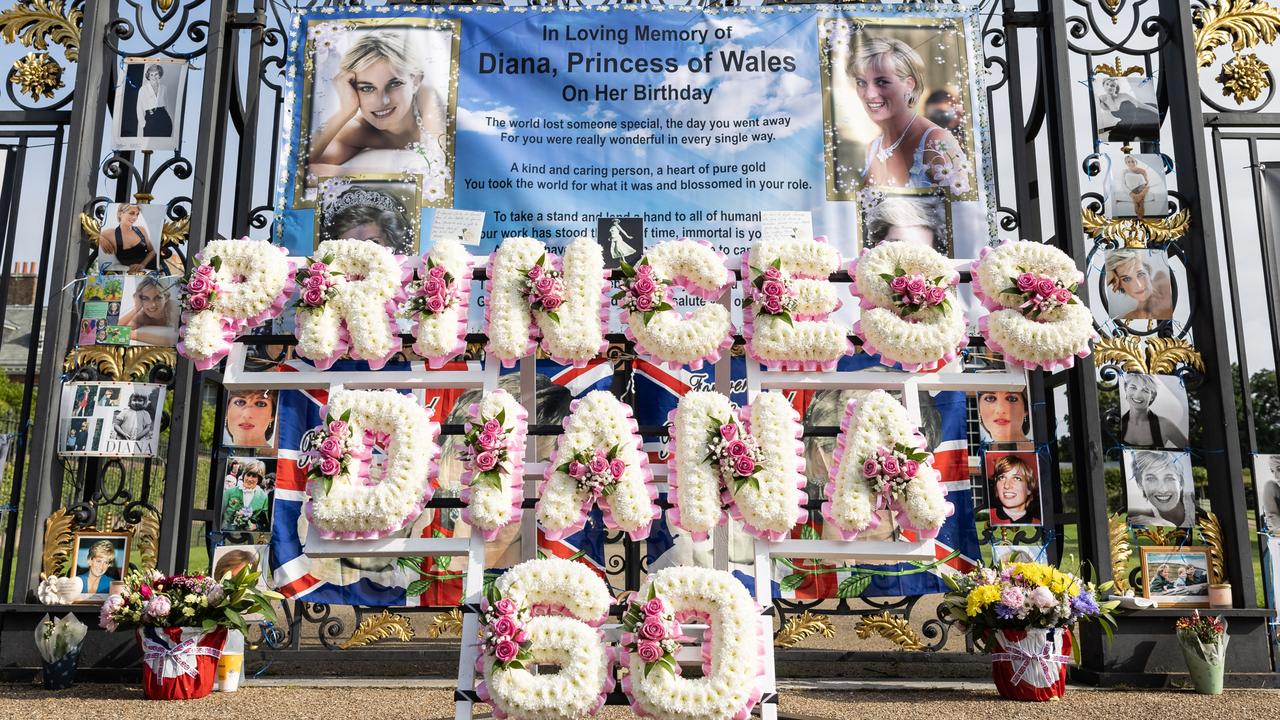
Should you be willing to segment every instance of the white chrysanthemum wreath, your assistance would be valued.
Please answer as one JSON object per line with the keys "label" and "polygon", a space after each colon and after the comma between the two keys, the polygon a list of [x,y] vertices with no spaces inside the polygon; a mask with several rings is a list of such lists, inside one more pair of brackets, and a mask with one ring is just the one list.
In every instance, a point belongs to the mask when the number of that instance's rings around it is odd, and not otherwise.
{"label": "white chrysanthemum wreath", "polygon": [[[733,279],[724,262],[724,256],[712,249],[708,243],[683,239],[660,243],[648,249],[636,268],[624,267],[627,277],[621,290],[613,297],[629,313],[624,328],[627,337],[635,343],[637,352],[676,369],[687,366],[697,371],[706,362],[714,363],[733,342],[733,330],[728,309],[714,302]],[[670,306],[670,285],[678,285],[690,294],[709,302],[689,313],[682,313]]]}
{"label": "white chrysanthemum wreath", "polygon": [[327,369],[343,355],[368,362],[371,369],[378,370],[402,348],[396,325],[396,318],[411,271],[390,249],[368,240],[330,240],[320,243],[312,262],[299,273],[302,287],[296,313],[297,354],[314,362],[319,369]]}
{"label": "white chrysanthemum wreath", "polygon": [[416,270],[414,282],[410,285],[406,307],[409,314],[415,321],[413,350],[427,360],[430,368],[437,369],[466,350],[467,319],[472,283],[471,279],[473,258],[457,239],[443,239],[438,242],[421,261],[421,267]]}
{"label": "white chrysanthemum wreath", "polygon": [[[312,448],[307,457],[308,499],[303,507],[312,529],[322,537],[344,539],[375,539],[387,536],[414,522],[433,492],[429,480],[437,471],[439,425],[432,420],[430,413],[415,397],[393,391],[337,390],[330,393],[324,423],[311,433]],[[371,448],[376,444],[384,446],[386,454],[382,478],[376,481],[370,477]]]}
{"label": "white chrysanthemum wreath", "polygon": [[609,306],[605,293],[606,283],[602,248],[591,239],[582,236],[569,244],[562,259],[548,253],[542,242],[528,238],[506,238],[490,257],[488,269],[486,319],[488,342],[486,350],[508,367],[536,349],[540,333],[542,349],[557,362],[581,367],[608,347],[603,330],[607,327]]}
{"label": "white chrysanthemum wreath", "polygon": [[523,496],[524,459],[527,435],[527,410],[504,390],[485,392],[480,402],[469,406],[464,455],[465,470],[461,480],[463,487],[461,498],[466,505],[463,514],[464,521],[482,534],[486,540],[493,540],[502,528],[520,519]]}
{"label": "white chrysanthemum wreath", "polygon": [[743,259],[744,291],[743,330],[748,356],[772,369],[788,370],[831,371],[842,356],[854,352],[844,327],[824,319],[842,305],[835,287],[827,278],[841,267],[840,253],[821,237],[815,239],[757,240]]}
{"label": "white chrysanthemum wreath", "polygon": [[[624,632],[620,660],[630,670],[621,683],[635,713],[659,720],[743,720],[761,698],[766,644],[771,639],[761,618],[760,609],[741,582],[727,572],[684,566],[664,569],[650,575],[636,602],[630,604],[624,616],[624,631],[629,623],[632,629]],[[664,618],[668,612],[681,622],[702,621],[708,624],[702,643],[702,678],[683,678],[661,643],[671,640],[670,625]],[[656,641],[649,638],[664,630]]]}
{"label": "white chrysanthemum wreath", "polygon": [[[603,644],[599,625],[606,617],[613,600],[603,580],[583,564],[557,558],[529,560],[513,567],[497,579],[487,594],[483,619],[483,653],[477,660],[477,669],[485,679],[476,686],[479,697],[493,706],[497,717],[525,720],[575,720],[597,713],[614,685],[609,655]],[[556,664],[560,670],[553,674],[533,674],[535,664]],[[535,610],[564,612],[568,615],[532,615]]]}
{"label": "white chrysanthemum wreath", "polygon": [[925,539],[935,537],[945,521],[955,510],[946,499],[939,472],[932,467],[933,456],[925,450],[925,439],[899,402],[883,390],[874,390],[861,399],[851,399],[846,407],[822,510],[823,518],[847,540],[853,540],[861,532],[876,528],[879,522],[877,511],[886,508],[892,509],[900,526],[917,532]]}
{"label": "white chrysanthemum wreath", "polygon": [[881,363],[889,366],[900,365],[907,371],[931,371],[952,361],[968,343],[965,315],[955,298],[954,288],[961,279],[945,257],[932,248],[912,243],[898,241],[884,243],[863,252],[850,266],[850,292],[861,301],[861,317],[854,327],[854,332],[862,341],[864,351],[879,356]]}
{"label": "white chrysanthemum wreath", "polygon": [[653,520],[660,516],[652,474],[631,409],[607,391],[595,391],[571,403],[571,413],[563,422],[564,430],[548,463],[539,491],[537,517],[548,539],[557,540],[582,529],[592,504],[598,504],[603,511],[605,524],[612,529],[622,529],[635,541],[647,537]]}
{"label": "white chrysanthemum wreath", "polygon": [[728,398],[716,392],[696,391],[684,395],[670,415],[669,495],[674,502],[667,519],[700,541],[726,517],[722,508],[727,507],[751,535],[771,540],[783,539],[804,516],[805,487],[803,429],[798,413],[782,393],[770,392],[760,394],[750,406],[740,412],[733,407]]}
{"label": "white chrysanthemum wreath", "polygon": [[972,266],[974,293],[991,313],[979,320],[979,328],[988,345],[1004,355],[1007,364],[1017,367],[1055,371],[1072,367],[1076,357],[1087,357],[1091,351],[1090,343],[1098,339],[1091,314],[1074,293],[1083,276],[1070,256],[1049,245],[1028,241],[1006,242],[997,248],[985,248]]}
{"label": "white chrysanthemum wreath", "polygon": [[294,289],[294,264],[287,256],[287,251],[266,241],[245,239],[238,240],[211,240],[196,258],[195,266],[182,287],[180,340],[177,345],[178,352],[192,361],[198,370],[209,369],[228,354],[235,337],[246,329],[278,317]]}

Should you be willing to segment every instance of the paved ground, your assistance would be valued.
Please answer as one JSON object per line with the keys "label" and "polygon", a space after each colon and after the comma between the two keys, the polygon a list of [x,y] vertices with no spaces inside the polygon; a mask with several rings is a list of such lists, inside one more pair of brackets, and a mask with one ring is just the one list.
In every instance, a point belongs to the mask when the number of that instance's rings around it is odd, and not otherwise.
{"label": "paved ground", "polygon": [[[885,689],[883,684],[857,690],[785,690],[780,708],[781,716],[807,720],[899,720],[925,720],[932,718],[975,720],[1093,720],[1191,718],[1198,720],[1247,720],[1280,717],[1280,691],[1229,691],[1218,697],[1200,696],[1185,690],[1154,692],[1108,691],[1070,687],[1064,701],[1035,705],[1002,701],[991,687],[978,683],[952,683],[939,690],[939,683],[917,683]],[[452,691],[428,683],[413,687],[387,688],[370,683],[357,687],[325,685],[320,687],[248,686],[233,694],[218,694],[196,701],[157,703],[143,701],[140,687],[123,685],[83,685],[54,694],[31,686],[0,685],[0,718],[19,720],[224,720],[239,718],[258,720],[448,720],[453,718]],[[613,720],[636,717],[625,708],[608,708],[598,717]],[[488,717],[481,705],[475,717]]]}

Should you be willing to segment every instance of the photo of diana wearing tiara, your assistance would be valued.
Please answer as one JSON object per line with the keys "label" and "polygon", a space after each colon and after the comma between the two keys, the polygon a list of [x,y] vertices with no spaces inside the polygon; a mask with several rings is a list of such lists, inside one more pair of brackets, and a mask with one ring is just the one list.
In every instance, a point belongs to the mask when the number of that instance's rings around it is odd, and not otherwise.
{"label": "photo of diana wearing tiara", "polygon": [[324,179],[321,183],[317,203],[317,223],[316,244],[327,240],[348,239],[371,240],[391,249],[395,254],[415,256],[420,253],[419,210],[419,187],[416,177],[395,175],[363,175],[358,177]]}

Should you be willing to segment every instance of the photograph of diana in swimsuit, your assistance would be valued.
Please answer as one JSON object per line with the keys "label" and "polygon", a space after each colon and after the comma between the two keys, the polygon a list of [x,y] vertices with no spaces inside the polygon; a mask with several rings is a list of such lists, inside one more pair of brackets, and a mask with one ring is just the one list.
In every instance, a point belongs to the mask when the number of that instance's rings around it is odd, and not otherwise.
{"label": "photograph of diana in swimsuit", "polygon": [[139,273],[160,269],[159,246],[164,220],[164,206],[120,203],[107,206],[105,219],[98,240],[98,257],[95,263],[100,271]]}
{"label": "photograph of diana in swimsuit", "polygon": [[308,52],[313,52],[313,69],[307,72],[303,135],[305,141],[298,157],[299,199],[313,200],[319,179],[381,173],[410,173],[422,176],[422,206],[448,206],[452,200],[453,100],[455,92],[451,69],[456,63],[454,48],[458,28],[453,20],[407,19],[364,24],[357,20],[312,23],[308,29]]}
{"label": "photograph of diana in swimsuit", "polygon": [[832,120],[828,145],[835,196],[828,199],[849,199],[849,193],[865,187],[892,188],[966,198],[976,191],[973,154],[963,122],[952,130],[941,126],[926,116],[927,99],[943,91],[951,98],[956,117],[970,119],[963,34],[951,27],[869,25],[863,30],[851,34],[845,47],[832,40],[826,54],[830,66],[828,115]]}

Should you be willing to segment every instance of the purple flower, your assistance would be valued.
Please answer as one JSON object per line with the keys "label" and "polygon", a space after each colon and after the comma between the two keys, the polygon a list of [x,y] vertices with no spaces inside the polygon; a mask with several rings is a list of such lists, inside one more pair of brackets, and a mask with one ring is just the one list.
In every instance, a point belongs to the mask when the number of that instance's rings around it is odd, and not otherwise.
{"label": "purple flower", "polygon": [[642,661],[648,663],[658,661],[664,655],[661,647],[658,643],[650,641],[642,641],[638,644],[637,653]]}
{"label": "purple flower", "polygon": [[304,289],[310,289],[314,288],[323,290],[327,284],[326,278],[320,275],[309,275],[303,282]]}
{"label": "purple flower", "polygon": [[738,426],[731,422],[720,425],[719,432],[721,438],[726,441],[732,441],[736,439],[738,432]]}
{"label": "purple flower", "polygon": [[1100,609],[1093,595],[1087,591],[1081,591],[1079,595],[1070,600],[1070,605],[1073,612],[1079,615],[1094,615],[1099,613]]}
{"label": "purple flower", "polygon": [[872,478],[879,474],[880,470],[880,466],[875,458],[869,458],[864,462],[863,469],[864,478]]}
{"label": "purple flower", "polygon": [[497,464],[497,457],[495,453],[490,451],[485,451],[476,455],[475,462],[478,469],[482,471],[488,471],[494,468]]}
{"label": "purple flower", "polygon": [[304,303],[311,306],[318,306],[324,302],[324,293],[321,289],[313,287],[306,290],[303,294],[302,298]]}
{"label": "purple flower", "polygon": [[509,662],[515,659],[519,652],[519,647],[514,641],[504,638],[498,641],[494,649],[495,658],[499,661],[504,662]]}

